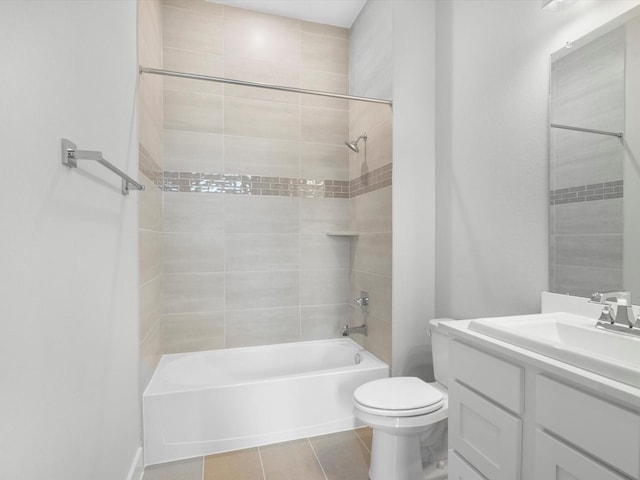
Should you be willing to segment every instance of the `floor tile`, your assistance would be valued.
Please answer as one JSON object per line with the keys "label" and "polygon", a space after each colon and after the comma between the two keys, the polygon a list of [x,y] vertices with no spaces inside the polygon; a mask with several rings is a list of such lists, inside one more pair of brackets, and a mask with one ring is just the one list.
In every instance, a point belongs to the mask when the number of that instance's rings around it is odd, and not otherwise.
{"label": "floor tile", "polygon": [[311,438],[310,441],[313,447],[328,480],[368,480],[368,472],[370,459],[370,455],[366,448],[355,433],[356,432],[350,431],[334,434]]}
{"label": "floor tile", "polygon": [[257,448],[230,452],[205,457],[204,472],[204,480],[264,480],[264,475],[262,469],[259,452]]}
{"label": "floor tile", "polygon": [[308,439],[299,440],[262,447],[260,449],[266,480],[325,480],[325,476],[310,444]]}
{"label": "floor tile", "polygon": [[373,431],[369,426],[364,428],[360,428],[355,430],[355,432],[360,439],[365,445],[369,452],[371,451]]}
{"label": "floor tile", "polygon": [[197,458],[155,465],[146,467],[143,476],[143,480],[202,480],[203,458],[199,457]]}

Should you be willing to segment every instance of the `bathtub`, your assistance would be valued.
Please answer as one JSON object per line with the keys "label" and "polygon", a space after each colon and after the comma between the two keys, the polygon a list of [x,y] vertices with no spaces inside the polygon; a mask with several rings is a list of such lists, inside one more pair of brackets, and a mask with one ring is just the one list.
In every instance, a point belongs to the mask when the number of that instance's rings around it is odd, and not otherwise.
{"label": "bathtub", "polygon": [[389,367],[349,338],[336,339],[166,355],[162,357],[143,395],[144,457],[146,465],[252,447],[346,430],[359,426],[352,413],[352,394],[362,383],[389,376]]}

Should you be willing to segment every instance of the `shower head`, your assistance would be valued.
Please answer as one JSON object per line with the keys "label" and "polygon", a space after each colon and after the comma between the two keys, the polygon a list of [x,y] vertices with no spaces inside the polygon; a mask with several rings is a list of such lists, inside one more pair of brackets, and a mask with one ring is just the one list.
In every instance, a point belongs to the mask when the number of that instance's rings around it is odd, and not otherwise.
{"label": "shower head", "polygon": [[357,153],[359,153],[358,142],[362,139],[364,140],[366,145],[367,137],[366,131],[364,134],[360,136],[355,140],[351,142],[349,141],[344,141],[345,145],[353,151]]}

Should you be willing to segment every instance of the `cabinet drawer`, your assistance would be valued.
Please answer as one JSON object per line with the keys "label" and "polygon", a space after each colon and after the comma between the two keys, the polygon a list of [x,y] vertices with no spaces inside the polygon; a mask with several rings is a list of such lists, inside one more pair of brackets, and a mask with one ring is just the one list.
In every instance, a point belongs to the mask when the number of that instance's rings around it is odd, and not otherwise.
{"label": "cabinet drawer", "polygon": [[539,374],[536,378],[536,411],[535,416],[537,423],[588,453],[634,478],[640,478],[640,415],[604,400],[558,382]]}
{"label": "cabinet drawer", "polygon": [[454,380],[449,387],[449,434],[450,446],[456,450],[480,472],[490,480],[516,480],[520,478],[521,441],[522,420],[476,394]]}
{"label": "cabinet drawer", "polygon": [[503,360],[475,349],[457,341],[451,342],[450,363],[451,376],[502,405],[515,413],[522,414],[523,410],[523,369]]}
{"label": "cabinet drawer", "polygon": [[535,439],[535,480],[562,480],[566,479],[585,480],[625,480],[624,478],[601,465],[595,461],[574,450],[563,443],[538,430]]}
{"label": "cabinet drawer", "polygon": [[486,480],[483,476],[477,472],[462,459],[457,452],[453,450],[449,450],[448,473],[448,480]]}

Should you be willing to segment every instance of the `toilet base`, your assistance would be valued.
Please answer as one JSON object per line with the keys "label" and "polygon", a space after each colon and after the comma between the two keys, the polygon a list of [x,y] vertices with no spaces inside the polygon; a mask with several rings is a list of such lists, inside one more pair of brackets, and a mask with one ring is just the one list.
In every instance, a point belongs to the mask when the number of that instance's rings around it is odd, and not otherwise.
{"label": "toilet base", "polygon": [[422,480],[423,476],[420,443],[420,433],[405,435],[393,435],[374,428],[372,444],[371,461],[369,472],[369,480]]}

